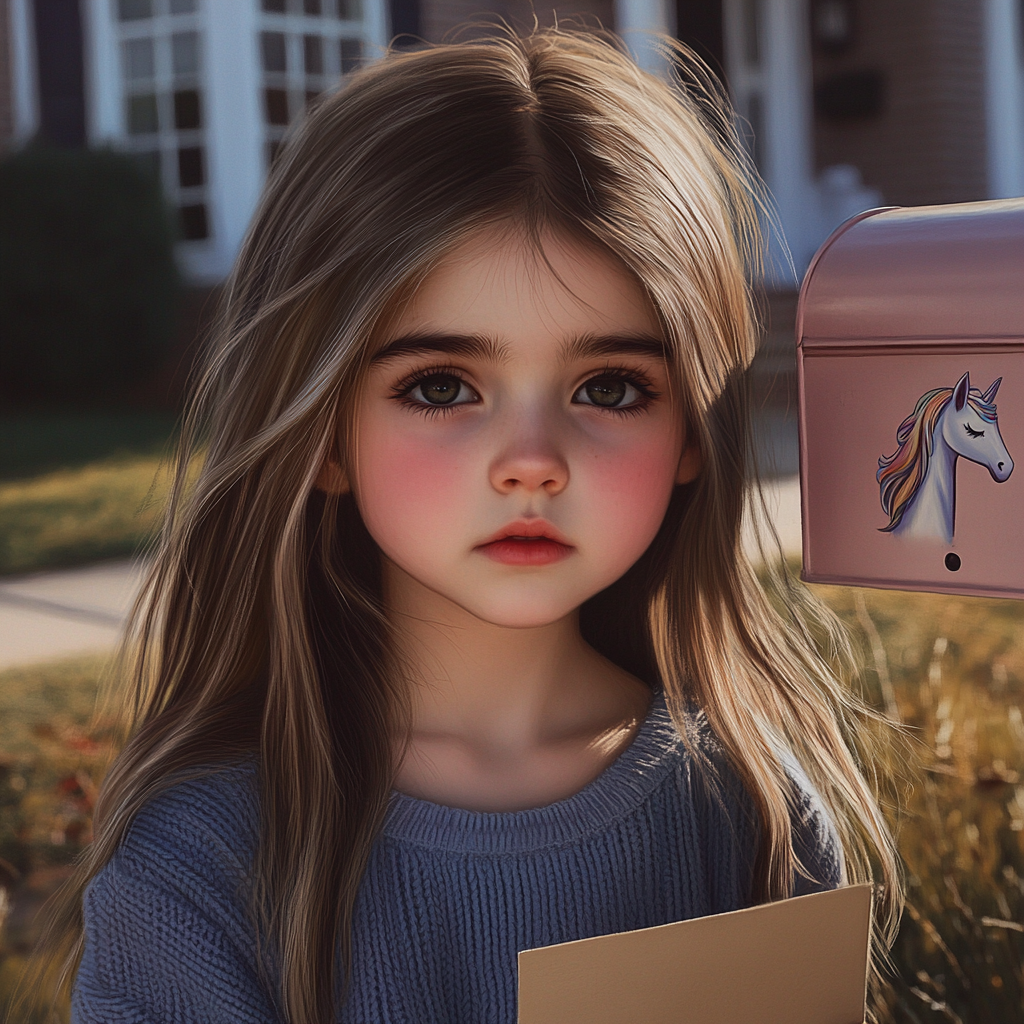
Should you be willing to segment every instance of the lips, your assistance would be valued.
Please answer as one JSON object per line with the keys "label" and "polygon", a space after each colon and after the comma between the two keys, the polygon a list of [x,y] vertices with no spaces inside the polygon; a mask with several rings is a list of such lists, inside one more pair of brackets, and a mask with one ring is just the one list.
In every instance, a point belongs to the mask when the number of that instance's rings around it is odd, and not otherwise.
{"label": "lips", "polygon": [[549,523],[542,519],[517,520],[509,524],[475,549],[493,560],[507,565],[536,566],[551,564],[567,557],[575,549],[565,537]]}

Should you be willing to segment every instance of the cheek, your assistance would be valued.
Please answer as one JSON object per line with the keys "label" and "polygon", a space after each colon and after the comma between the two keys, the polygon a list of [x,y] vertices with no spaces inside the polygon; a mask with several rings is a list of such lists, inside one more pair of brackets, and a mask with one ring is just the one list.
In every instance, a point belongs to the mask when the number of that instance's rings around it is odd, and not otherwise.
{"label": "cheek", "polygon": [[454,448],[404,432],[384,430],[371,430],[358,446],[356,492],[357,501],[367,528],[378,544],[392,559],[402,564],[415,559],[425,540],[440,541],[440,528],[446,522],[450,523],[458,508],[458,494],[464,493],[466,461]]}
{"label": "cheek", "polygon": [[648,546],[660,527],[672,494],[678,459],[674,444],[668,443],[630,446],[594,460],[590,473],[587,501],[607,554],[616,556],[616,561],[632,564]]}

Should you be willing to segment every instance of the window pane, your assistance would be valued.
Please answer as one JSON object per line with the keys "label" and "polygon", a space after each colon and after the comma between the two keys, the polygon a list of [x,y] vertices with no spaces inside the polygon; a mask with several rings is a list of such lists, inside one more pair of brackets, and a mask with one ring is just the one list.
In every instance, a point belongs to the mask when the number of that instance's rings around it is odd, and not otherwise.
{"label": "window pane", "polygon": [[144,171],[159,182],[161,175],[161,155],[159,150],[135,152],[133,157],[137,163]]}
{"label": "window pane", "polygon": [[283,33],[263,32],[261,36],[261,42],[263,66],[264,71],[283,73],[287,71],[285,37]]}
{"label": "window pane", "polygon": [[124,41],[123,45],[125,76],[129,81],[152,78],[154,73],[154,41],[150,38],[142,38]]}
{"label": "window pane", "polygon": [[144,134],[158,131],[157,97],[154,93],[145,94],[127,97],[127,117],[128,133],[133,134]]}
{"label": "window pane", "polygon": [[307,109],[313,105],[321,94],[321,93],[315,90],[306,90],[305,95],[305,101]]}
{"label": "window pane", "polygon": [[118,14],[120,20],[125,21],[144,19],[152,16],[152,0],[118,0]]}
{"label": "window pane", "polygon": [[180,187],[185,188],[203,185],[205,178],[204,171],[203,152],[201,147],[187,147],[178,149],[178,174]]}
{"label": "window pane", "polygon": [[174,98],[175,127],[180,130],[198,129],[201,125],[200,100],[198,89],[175,91]]}
{"label": "window pane", "polygon": [[304,40],[304,67],[306,75],[318,75],[323,73],[323,42],[322,37],[314,35],[305,35]]}
{"label": "window pane", "polygon": [[321,15],[322,11],[322,5],[321,0],[304,0],[303,5],[304,14],[316,16]]}
{"label": "window pane", "polygon": [[344,20],[360,20],[362,17],[362,5],[361,0],[338,0],[338,17]]}
{"label": "window pane", "polygon": [[192,75],[198,73],[199,57],[198,33],[194,32],[185,32],[172,35],[172,60],[173,70],[176,75]]}
{"label": "window pane", "polygon": [[268,123],[274,125],[288,125],[288,99],[286,90],[269,88],[265,92],[266,116]]}
{"label": "window pane", "polygon": [[341,38],[340,43],[341,65],[341,73],[345,74],[353,70],[359,66],[362,56],[362,42],[358,39],[353,39]]}
{"label": "window pane", "polygon": [[284,13],[286,8],[285,0],[262,0],[262,10],[266,12],[275,13]]}
{"label": "window pane", "polygon": [[170,0],[170,13],[175,14],[194,13],[197,7],[196,0]]}
{"label": "window pane", "polygon": [[179,217],[181,236],[184,240],[201,240],[209,237],[206,206],[200,203],[179,207]]}

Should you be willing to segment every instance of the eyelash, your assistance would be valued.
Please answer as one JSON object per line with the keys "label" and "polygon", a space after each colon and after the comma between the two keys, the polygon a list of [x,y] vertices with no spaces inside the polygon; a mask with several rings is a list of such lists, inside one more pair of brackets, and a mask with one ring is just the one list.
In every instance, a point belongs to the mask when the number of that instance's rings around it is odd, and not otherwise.
{"label": "eyelash", "polygon": [[[456,368],[447,366],[426,367],[408,375],[391,388],[391,397],[406,407],[428,416],[449,414],[464,405],[476,403],[458,403],[447,405],[437,405],[416,401],[409,398],[410,393],[420,384],[437,376],[448,376],[460,381],[468,387],[461,371]],[[607,407],[601,411],[626,416],[635,416],[645,411],[653,401],[661,397],[645,374],[637,368],[608,366],[589,376],[574,389],[574,395],[590,381],[601,379],[612,379],[621,380],[635,388],[641,397],[639,401],[623,408]]]}
{"label": "eyelash", "polygon": [[655,390],[649,378],[639,368],[623,366],[609,366],[589,376],[574,390],[574,395],[590,381],[605,379],[620,380],[632,386],[640,394],[640,399],[631,405],[619,408],[606,406],[602,411],[625,416],[638,416],[648,409],[652,402],[661,397],[660,393]]}
{"label": "eyelash", "polygon": [[443,366],[436,366],[418,370],[402,379],[391,388],[391,397],[407,408],[431,417],[439,415],[446,415],[465,405],[474,403],[458,403],[446,405],[438,405],[416,401],[409,398],[410,392],[423,382],[439,376],[446,376],[460,381],[468,387],[462,372],[453,367]]}

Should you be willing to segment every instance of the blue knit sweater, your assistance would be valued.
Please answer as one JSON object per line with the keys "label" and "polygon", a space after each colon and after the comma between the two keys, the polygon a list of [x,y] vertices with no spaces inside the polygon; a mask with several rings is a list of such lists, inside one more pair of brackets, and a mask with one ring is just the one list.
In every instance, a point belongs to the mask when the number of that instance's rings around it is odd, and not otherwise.
{"label": "blue knit sweater", "polygon": [[[722,755],[699,717],[694,720],[696,740],[720,768],[724,801],[708,794],[659,695],[630,747],[593,782],[569,799],[538,809],[512,813],[467,812],[395,794],[358,895],[354,919],[352,984],[338,1020],[353,1024],[514,1024],[516,1017],[516,953],[524,949],[738,909],[748,904],[756,831],[749,802],[724,773]],[[73,991],[74,1024],[251,1024],[282,1021],[273,995],[258,977],[255,937],[242,894],[255,845],[259,815],[255,765],[249,761],[173,787],[144,806],[115,855],[89,886],[84,901],[86,948]],[[838,886],[842,875],[841,856],[833,825],[802,771],[794,764],[787,766],[795,784],[794,826],[797,852],[813,877],[794,880],[795,895]]]}

